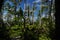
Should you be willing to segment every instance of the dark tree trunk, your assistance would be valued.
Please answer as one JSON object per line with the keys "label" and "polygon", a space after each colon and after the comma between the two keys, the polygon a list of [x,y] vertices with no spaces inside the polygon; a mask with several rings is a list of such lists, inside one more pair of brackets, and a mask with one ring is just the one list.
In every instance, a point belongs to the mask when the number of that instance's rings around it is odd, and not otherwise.
{"label": "dark tree trunk", "polygon": [[4,3],[4,0],[0,0],[0,40],[9,40],[8,30],[7,32],[6,27],[6,26],[3,21],[2,16],[3,15],[1,11],[3,3]]}
{"label": "dark tree trunk", "polygon": [[55,32],[56,31],[52,29],[53,24],[52,23],[52,18],[51,14],[52,8],[52,4],[53,0],[51,0],[51,3],[49,9],[49,19],[50,19],[49,23],[50,33],[50,38],[51,36],[52,40],[56,40],[54,38]]}

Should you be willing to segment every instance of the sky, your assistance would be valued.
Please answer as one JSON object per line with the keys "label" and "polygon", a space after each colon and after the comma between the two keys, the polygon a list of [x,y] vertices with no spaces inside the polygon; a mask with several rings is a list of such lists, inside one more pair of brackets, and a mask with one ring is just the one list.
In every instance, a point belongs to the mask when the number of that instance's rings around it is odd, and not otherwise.
{"label": "sky", "polygon": [[[39,9],[40,11],[40,8],[41,0],[28,0],[26,1],[28,5],[29,3],[30,5],[31,10],[32,8],[32,6],[34,2],[38,3],[36,5],[37,8],[34,13],[34,19],[37,19],[38,11]],[[22,0],[21,4],[17,7],[18,10],[20,6],[22,9],[23,11],[24,9],[24,0]],[[4,13],[4,15],[8,12],[5,10]],[[12,2],[8,2],[11,4],[9,5],[13,5]],[[5,0],[4,5],[6,1],[7,3],[8,1],[9,0]],[[47,10],[44,12],[45,13]]]}

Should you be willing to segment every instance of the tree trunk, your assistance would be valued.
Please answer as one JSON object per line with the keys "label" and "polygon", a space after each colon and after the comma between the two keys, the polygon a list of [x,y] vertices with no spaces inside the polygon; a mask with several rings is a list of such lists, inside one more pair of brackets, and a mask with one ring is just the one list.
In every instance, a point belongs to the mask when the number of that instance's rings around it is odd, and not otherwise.
{"label": "tree trunk", "polygon": [[16,23],[16,4],[15,6],[15,25]]}

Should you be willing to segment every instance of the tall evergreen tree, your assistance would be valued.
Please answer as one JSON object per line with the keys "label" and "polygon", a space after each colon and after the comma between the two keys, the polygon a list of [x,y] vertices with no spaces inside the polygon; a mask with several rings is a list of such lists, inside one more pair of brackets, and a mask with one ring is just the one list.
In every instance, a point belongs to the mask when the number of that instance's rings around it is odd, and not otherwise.
{"label": "tall evergreen tree", "polygon": [[[23,0],[9,0],[14,3],[14,13],[16,19],[17,11],[16,13],[17,5]],[[16,20],[15,18],[15,25],[17,21]]]}

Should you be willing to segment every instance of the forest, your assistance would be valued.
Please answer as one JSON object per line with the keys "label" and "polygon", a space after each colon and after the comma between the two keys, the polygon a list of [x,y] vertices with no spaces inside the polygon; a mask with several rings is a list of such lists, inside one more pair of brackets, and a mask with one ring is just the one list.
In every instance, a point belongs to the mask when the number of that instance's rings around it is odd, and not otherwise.
{"label": "forest", "polygon": [[4,0],[3,4],[0,11],[0,40],[55,40],[54,36],[55,34],[55,0]]}

